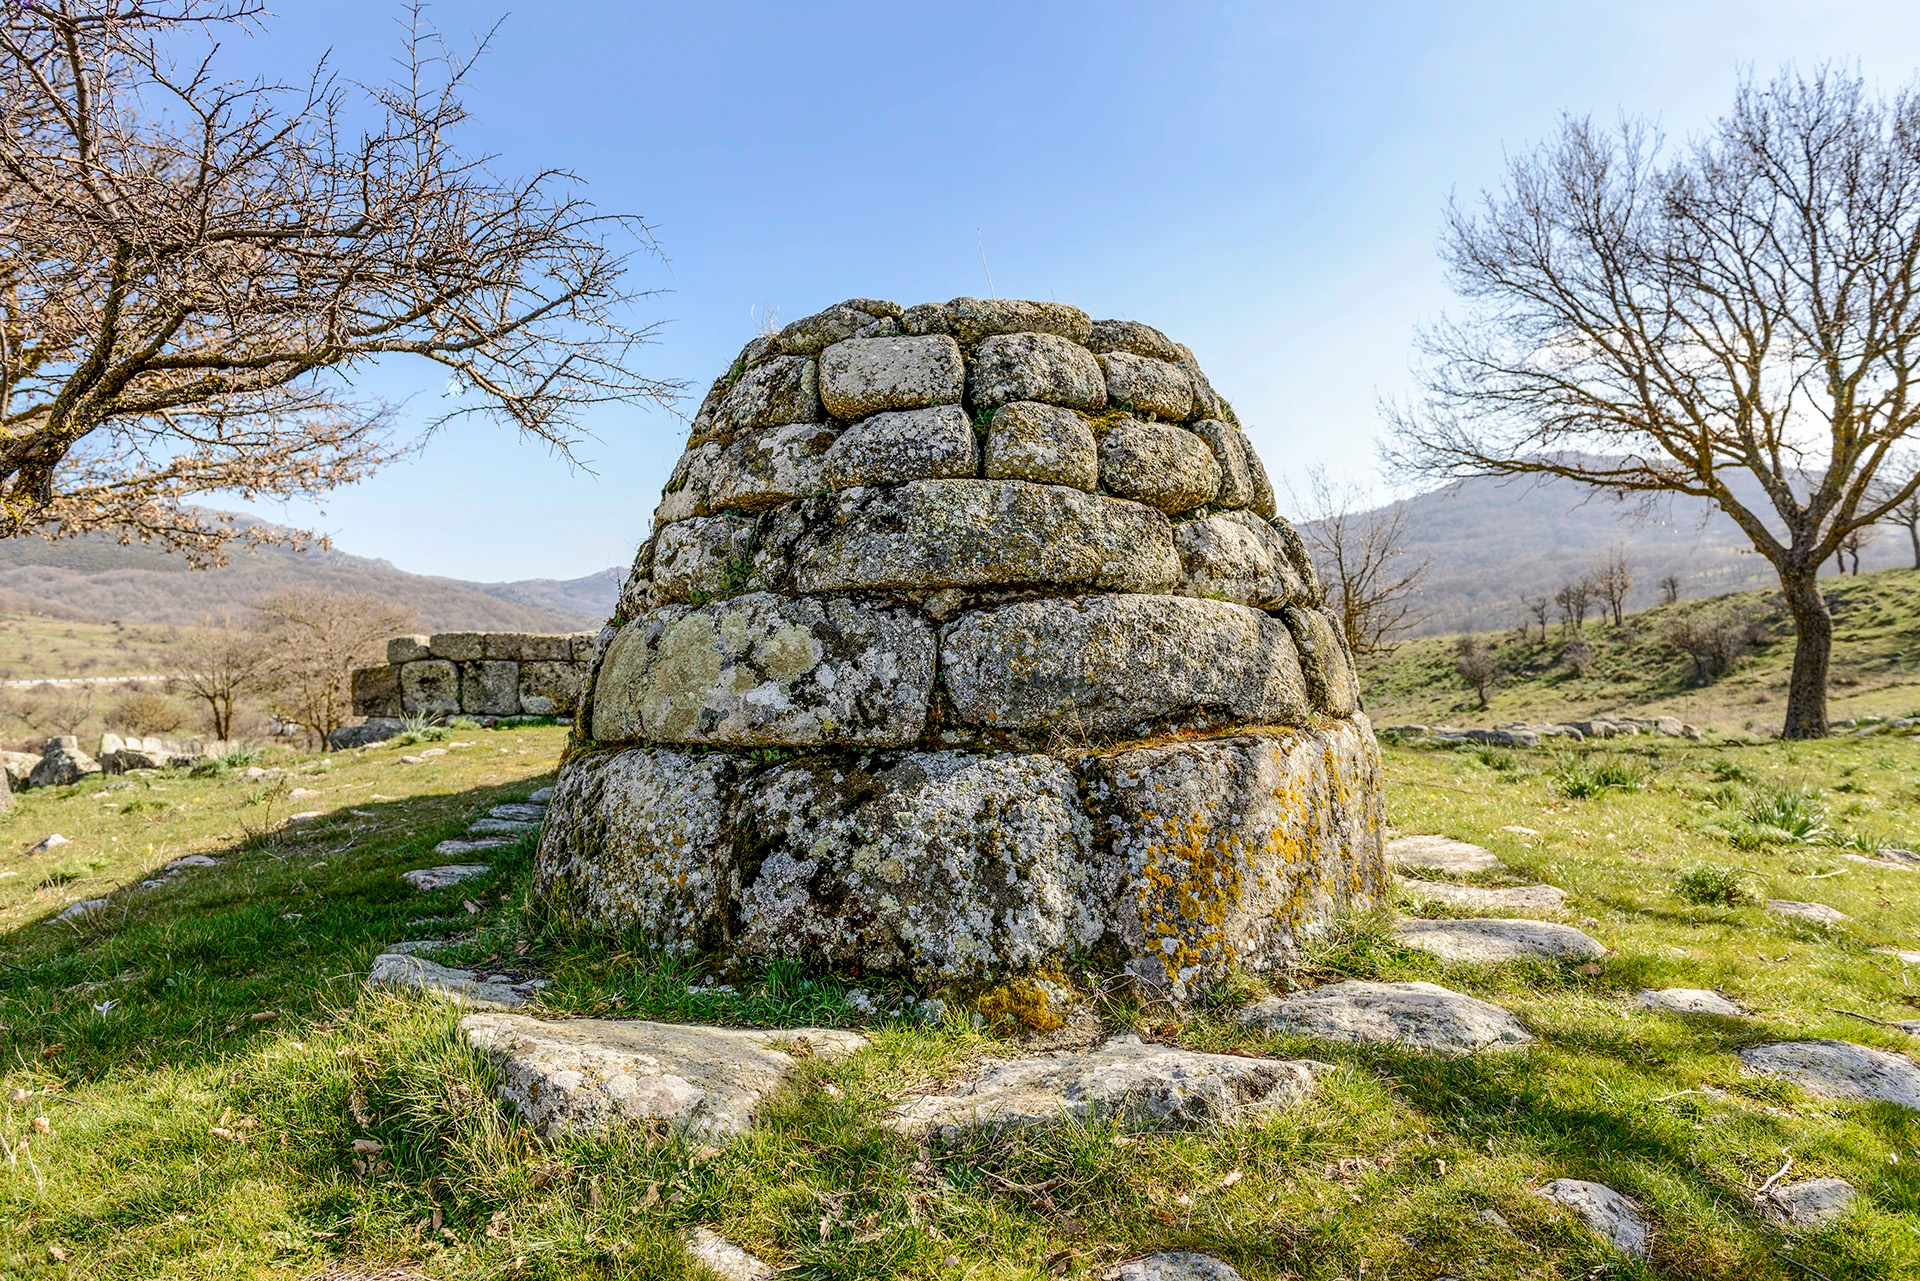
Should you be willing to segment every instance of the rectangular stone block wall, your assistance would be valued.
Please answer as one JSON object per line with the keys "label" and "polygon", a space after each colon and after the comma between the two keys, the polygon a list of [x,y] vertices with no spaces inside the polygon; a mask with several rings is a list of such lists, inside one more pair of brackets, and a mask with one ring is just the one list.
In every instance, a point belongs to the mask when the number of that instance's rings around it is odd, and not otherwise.
{"label": "rectangular stone block wall", "polygon": [[387,664],[355,670],[351,681],[355,714],[368,718],[435,717],[572,716],[584,684],[594,633],[540,634],[501,632],[451,632],[395,637],[388,643]]}

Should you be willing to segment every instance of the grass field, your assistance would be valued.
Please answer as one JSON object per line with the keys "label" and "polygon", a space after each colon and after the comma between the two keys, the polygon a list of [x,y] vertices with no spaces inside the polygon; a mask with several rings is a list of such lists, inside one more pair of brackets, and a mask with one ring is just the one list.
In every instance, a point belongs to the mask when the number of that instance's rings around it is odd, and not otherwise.
{"label": "grass field", "polygon": [[[1771,591],[1755,591],[1658,607],[1627,615],[1623,627],[1590,618],[1576,636],[1554,622],[1544,640],[1536,627],[1525,640],[1512,633],[1486,633],[1478,639],[1493,649],[1504,670],[1484,712],[1456,670],[1453,636],[1420,638],[1368,661],[1364,675],[1375,723],[1484,724],[1507,720],[1548,721],[1614,714],[1675,715],[1691,723],[1731,731],[1774,732],[1781,722],[1794,645],[1790,621]],[[1820,580],[1835,619],[1830,715],[1836,720],[1869,716],[1905,716],[1920,713],[1920,570],[1904,569]],[[1689,659],[1665,640],[1670,622],[1679,617],[1721,612],[1730,608],[1742,611],[1761,624],[1761,641],[1731,673],[1704,685],[1695,680]],[[1561,656],[1575,639],[1587,646],[1592,664],[1578,675]]]}
{"label": "grass field", "polygon": [[[1016,1049],[1010,1031],[857,1019],[840,986],[775,969],[730,997],[689,990],[693,969],[653,963],[637,938],[600,942],[550,933],[527,901],[528,843],[496,850],[490,877],[421,897],[397,880],[480,811],[548,782],[564,730],[460,731],[442,757],[410,766],[397,745],[296,763],[284,779],[150,775],[26,793],[0,821],[0,1114],[0,1277],[373,1278],[402,1267],[433,1278],[670,1278],[694,1275],[679,1234],[705,1223],[803,1278],[1090,1276],[1131,1252],[1185,1246],[1226,1257],[1249,1278],[1920,1277],[1920,1117],[1890,1107],[1834,1104],[1743,1074],[1733,1051],[1768,1038],[1830,1036],[1901,1051],[1913,1042],[1886,1024],[1920,1010],[1914,975],[1875,945],[1920,946],[1920,875],[1847,861],[1847,849],[1920,843],[1920,739],[1728,746],[1658,742],[1553,753],[1387,748],[1392,824],[1486,843],[1510,871],[1483,880],[1546,880],[1570,892],[1567,917],[1614,950],[1588,972],[1551,966],[1455,969],[1393,944],[1381,917],[1346,921],[1289,982],[1342,976],[1430,979],[1507,1005],[1540,1037],[1532,1047],[1456,1060],[1248,1033],[1226,1016],[1260,985],[1238,979],[1184,1017],[1116,995],[1098,1005],[1108,1025],[1203,1048],[1308,1055],[1337,1065],[1308,1105],[1260,1124],[1174,1136],[1070,1125],[952,1149],[923,1149],[876,1124],[888,1102],[985,1054]],[[809,1061],[746,1139],[721,1151],[623,1134],[539,1144],[514,1125],[440,1004],[365,991],[360,979],[382,944],[420,937],[462,937],[456,959],[551,977],[545,1012],[864,1026],[874,1048],[842,1062]],[[1658,1232],[1648,1264],[1624,1261],[1531,1189],[1561,1175],[1602,1181],[1638,1199]],[[1839,1174],[1862,1190],[1852,1218],[1802,1239],[1769,1225],[1752,1194],[1790,1155],[1793,1177]],[[1752,1019],[1675,1018],[1632,1008],[1638,989],[1716,986],[1755,1012]],[[1755,901],[1769,896],[1826,902],[1852,919],[1828,930],[1771,917]],[[131,887],[186,852],[224,859],[150,891]],[[1740,902],[1700,905],[1680,893],[1709,864]],[[49,921],[65,903],[108,894],[110,906],[76,927]],[[26,851],[53,830],[73,841],[48,855]]]}

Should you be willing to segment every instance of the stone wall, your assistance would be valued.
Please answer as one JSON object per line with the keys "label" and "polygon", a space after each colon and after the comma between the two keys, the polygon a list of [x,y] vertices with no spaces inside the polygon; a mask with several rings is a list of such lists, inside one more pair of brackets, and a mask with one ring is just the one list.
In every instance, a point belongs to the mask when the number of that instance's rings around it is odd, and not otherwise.
{"label": "stone wall", "polygon": [[1353,669],[1298,534],[1275,514],[1273,490],[1231,407],[1215,393],[1189,351],[1144,324],[1093,320],[1064,304],[964,299],[912,308],[856,299],[752,342],[706,396],[610,623],[595,640],[589,685],[538,852],[540,883],[596,926],[639,929],[666,948],[797,959],[849,972],[892,971],[930,982],[1041,972],[1093,955],[1173,991],[1230,967],[1284,964],[1304,932],[1382,892],[1380,763]]}
{"label": "stone wall", "polygon": [[372,719],[395,719],[405,716],[452,717],[571,716],[581,693],[594,634],[534,634],[503,632],[453,632],[397,637],[388,642],[387,664],[356,670],[351,681],[355,714]]}

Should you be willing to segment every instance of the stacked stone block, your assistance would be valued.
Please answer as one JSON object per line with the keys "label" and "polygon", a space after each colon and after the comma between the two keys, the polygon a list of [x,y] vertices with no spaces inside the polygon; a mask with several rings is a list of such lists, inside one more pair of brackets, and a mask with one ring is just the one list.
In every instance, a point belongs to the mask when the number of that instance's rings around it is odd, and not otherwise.
{"label": "stacked stone block", "polygon": [[1298,534],[1275,513],[1273,489],[1237,418],[1187,350],[1151,328],[1052,303],[967,299],[909,308],[861,298],[753,340],[706,395],[610,622],[595,639],[586,695],[540,843],[538,874],[548,892],[598,927],[640,930],[662,948],[746,959],[786,957],[846,972],[895,972],[930,983],[1055,972],[1070,961],[1108,965],[1175,993],[1228,968],[1285,964],[1307,931],[1382,892],[1380,760],[1351,663]]}
{"label": "stacked stone block", "polygon": [[422,716],[439,719],[450,717],[570,716],[579,700],[595,634],[536,634],[501,632],[453,632],[395,637],[389,641],[386,665],[356,670],[351,679],[355,714],[375,720]]}

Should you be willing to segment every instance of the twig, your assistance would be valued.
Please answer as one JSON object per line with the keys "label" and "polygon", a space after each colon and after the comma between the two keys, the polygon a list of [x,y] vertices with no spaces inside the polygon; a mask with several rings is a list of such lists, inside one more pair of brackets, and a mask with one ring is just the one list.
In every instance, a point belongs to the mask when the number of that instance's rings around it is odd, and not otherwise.
{"label": "twig", "polygon": [[1777,1182],[1792,1168],[1793,1162],[1791,1155],[1783,1150],[1786,1160],[1782,1167],[1771,1176],[1758,1190],[1755,1194],[1756,1199],[1764,1197]]}
{"label": "twig", "polygon": [[1823,1006],[1827,1010],[1840,1013],[1868,1023],[1890,1028],[1898,1028],[1897,1024],[1875,1018],[1839,1007]]}
{"label": "twig", "polygon": [[1784,1262],[1809,1274],[1823,1281],[1831,1281],[1830,1277],[1816,1269],[1787,1255],[1781,1251],[1775,1250],[1773,1254]]}
{"label": "twig", "polygon": [[1651,1102],[1661,1102],[1688,1095],[1701,1094],[1708,1094],[1706,1090],[1695,1088],[1690,1088],[1652,1099]]}

